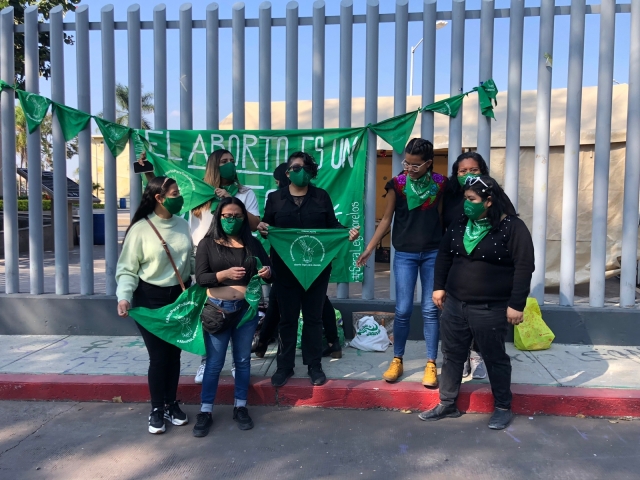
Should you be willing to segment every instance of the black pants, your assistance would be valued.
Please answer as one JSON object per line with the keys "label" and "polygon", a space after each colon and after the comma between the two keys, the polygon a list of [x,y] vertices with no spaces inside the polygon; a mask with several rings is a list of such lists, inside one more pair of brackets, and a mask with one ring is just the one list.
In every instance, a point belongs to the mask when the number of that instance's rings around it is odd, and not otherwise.
{"label": "black pants", "polygon": [[448,294],[441,317],[440,332],[442,344],[443,362],[440,384],[440,400],[443,405],[453,405],[457,398],[462,378],[463,368],[473,338],[485,362],[494,398],[495,407],[505,409],[511,408],[512,395],[510,390],[511,376],[511,363],[505,349],[505,342],[508,330],[508,323],[506,317],[507,304],[471,305],[459,301]]}
{"label": "black pants", "polygon": [[331,267],[326,267],[306,292],[294,276],[288,276],[281,280],[276,280],[276,295],[280,312],[279,337],[279,347],[277,359],[277,368],[292,369],[295,364],[295,355],[297,335],[298,320],[301,309],[304,321],[301,340],[302,357],[304,365],[313,366],[321,364],[322,354],[322,332],[323,326],[322,315],[331,271]]}
{"label": "black pants", "polygon": [[[180,373],[180,363],[181,349],[159,338],[135,322],[142,336],[149,355],[148,381],[152,408],[164,409],[164,405],[175,401]],[[173,303],[182,292],[180,285],[168,287],[160,287],[141,281],[133,296],[133,306],[156,309]]]}

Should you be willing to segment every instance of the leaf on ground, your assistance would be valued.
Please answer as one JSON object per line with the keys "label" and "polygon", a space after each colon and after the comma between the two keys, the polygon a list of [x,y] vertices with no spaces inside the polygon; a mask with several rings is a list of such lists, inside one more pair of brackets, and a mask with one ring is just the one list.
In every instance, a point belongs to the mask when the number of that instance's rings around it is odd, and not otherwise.
{"label": "leaf on ground", "polygon": [[576,418],[580,418],[582,419],[586,418],[586,416],[582,414],[578,414],[577,413]]}
{"label": "leaf on ground", "polygon": [[118,397],[113,397],[112,402],[115,403],[123,403],[121,396],[116,396]]}
{"label": "leaf on ground", "polygon": [[609,420],[609,423],[616,424],[620,422],[617,420]]}
{"label": "leaf on ground", "polygon": [[413,413],[411,412],[413,411],[406,409],[402,409],[404,410],[400,410],[400,413],[409,414]]}

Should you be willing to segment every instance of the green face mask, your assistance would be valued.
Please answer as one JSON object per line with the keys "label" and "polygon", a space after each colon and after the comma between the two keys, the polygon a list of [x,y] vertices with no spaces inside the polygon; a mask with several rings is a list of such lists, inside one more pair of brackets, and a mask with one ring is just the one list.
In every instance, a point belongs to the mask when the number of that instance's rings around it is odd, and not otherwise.
{"label": "green face mask", "polygon": [[460,185],[460,186],[464,186],[468,178],[475,178],[481,176],[478,174],[472,173],[468,173],[462,176],[458,176],[457,178]]}
{"label": "green face mask", "polygon": [[303,168],[297,172],[293,171],[294,170],[289,171],[289,178],[293,184],[299,187],[304,187],[308,186],[311,180],[311,175]]}
{"label": "green face mask", "polygon": [[229,218],[221,218],[221,225],[224,232],[228,235],[234,236],[239,233],[243,224],[243,219]]}
{"label": "green face mask", "polygon": [[236,168],[235,163],[229,162],[219,166],[219,170],[221,178],[231,181],[236,178]]}
{"label": "green face mask", "polygon": [[181,195],[177,197],[166,197],[164,203],[163,201],[163,205],[169,213],[173,215],[178,214],[181,210],[184,204],[184,199]]}
{"label": "green face mask", "polygon": [[479,219],[479,218],[486,210],[483,202],[479,203],[473,203],[468,200],[464,200],[464,213],[469,219],[474,221]]}

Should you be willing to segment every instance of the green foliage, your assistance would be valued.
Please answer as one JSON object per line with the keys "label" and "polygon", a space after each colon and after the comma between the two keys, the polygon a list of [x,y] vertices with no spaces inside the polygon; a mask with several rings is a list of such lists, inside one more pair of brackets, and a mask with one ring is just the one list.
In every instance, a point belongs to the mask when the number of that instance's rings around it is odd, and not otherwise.
{"label": "green foliage", "polygon": [[[116,103],[117,109],[115,122],[120,125],[129,126],[129,89],[127,85],[117,83],[115,91]],[[143,91],[141,95],[141,110],[142,114],[141,121],[141,128],[145,130],[150,130],[152,127],[151,122],[143,114],[154,112],[153,93]],[[101,112],[96,115],[103,118],[103,113]],[[141,84],[141,91],[144,87]]]}
{"label": "green foliage", "polygon": [[[19,199],[18,202],[18,211],[20,211],[24,212],[29,210],[28,205],[28,200],[23,199]],[[42,200],[42,205],[43,211],[51,211],[52,205],[52,201],[50,200]],[[3,211],[3,200],[0,200],[0,211]]]}

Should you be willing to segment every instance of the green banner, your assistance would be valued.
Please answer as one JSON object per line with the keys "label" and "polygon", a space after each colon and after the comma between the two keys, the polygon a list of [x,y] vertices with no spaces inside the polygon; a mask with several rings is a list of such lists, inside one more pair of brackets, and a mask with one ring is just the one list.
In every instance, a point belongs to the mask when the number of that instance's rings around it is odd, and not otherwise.
{"label": "green banner", "polygon": [[[207,159],[212,151],[223,148],[232,152],[236,161],[238,177],[242,184],[254,190],[258,200],[261,216],[264,211],[267,195],[277,189],[272,173],[278,165],[287,161],[289,155],[297,151],[307,152],[314,157],[319,167],[318,175],[313,184],[326,190],[332,199],[337,219],[347,228],[360,227],[362,233],[364,226],[364,194],[367,141],[366,128],[347,128],[343,129],[303,130],[281,130],[259,131],[254,130],[186,131],[167,130],[163,131],[141,130],[136,131],[145,145],[148,158],[154,165],[157,174],[168,175],[177,180],[182,194],[185,198],[185,210],[191,209],[213,198],[213,189],[203,182]],[[363,277],[362,267],[356,267],[356,261],[364,248],[364,240],[360,238],[349,245],[348,250],[333,264],[332,282],[361,282]]]}

